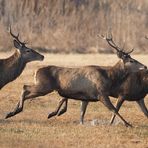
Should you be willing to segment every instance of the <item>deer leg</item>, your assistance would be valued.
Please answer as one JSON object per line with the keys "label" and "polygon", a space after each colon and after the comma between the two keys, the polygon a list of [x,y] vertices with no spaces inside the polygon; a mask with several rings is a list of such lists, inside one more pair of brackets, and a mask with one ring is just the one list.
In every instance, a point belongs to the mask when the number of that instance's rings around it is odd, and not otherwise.
{"label": "deer leg", "polygon": [[84,122],[84,117],[87,107],[87,106],[89,102],[87,101],[81,101],[81,109],[80,120],[80,124],[83,124]]}
{"label": "deer leg", "polygon": [[144,99],[140,99],[142,100],[136,101],[141,110],[148,119],[148,111],[146,106],[145,105]]}
{"label": "deer leg", "polygon": [[[116,108],[117,112],[118,112],[124,101],[125,100],[121,97],[119,97],[116,102]],[[113,124],[114,120],[116,116],[116,114],[113,114],[110,121],[110,124]]]}
{"label": "deer leg", "polygon": [[67,99],[68,98],[63,98],[59,103],[59,104],[55,111],[51,112],[48,116],[48,119],[58,114],[58,112],[63,104]]}
{"label": "deer leg", "polygon": [[66,99],[65,102],[64,107],[59,111],[57,115],[59,116],[63,114],[67,111],[67,107],[68,99]]}
{"label": "deer leg", "polygon": [[41,87],[36,85],[28,86],[30,85],[24,85],[23,90],[21,95],[20,100],[17,105],[15,109],[13,110],[15,111],[10,112],[6,115],[5,119],[9,118],[23,111],[24,103],[24,101],[28,99],[33,98],[40,96],[42,96],[50,92],[46,90],[46,92],[43,88],[42,90]]}
{"label": "deer leg", "polygon": [[132,127],[132,125],[127,122],[118,112],[117,110],[112,104],[108,96],[100,96],[100,99],[99,100],[111,111],[121,119],[126,127],[128,127],[128,126]]}
{"label": "deer leg", "polygon": [[17,104],[17,105],[14,110],[15,111],[10,112],[6,115],[5,119],[9,118],[17,114],[23,110],[24,100],[25,96],[28,92],[25,90],[24,89],[20,98],[20,100]]}

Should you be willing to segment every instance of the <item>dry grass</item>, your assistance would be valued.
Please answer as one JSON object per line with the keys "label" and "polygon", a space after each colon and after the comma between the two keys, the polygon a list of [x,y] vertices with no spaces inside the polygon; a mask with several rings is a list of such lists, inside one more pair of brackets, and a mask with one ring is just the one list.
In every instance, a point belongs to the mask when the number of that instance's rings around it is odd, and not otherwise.
{"label": "dry grass", "polygon": [[[38,66],[52,64],[66,66],[75,66],[92,64],[101,65],[112,65],[118,61],[116,55],[100,55],[96,54],[90,55],[54,55],[46,54],[45,62],[35,62],[27,65],[26,69],[20,77],[15,81],[9,84],[0,91],[0,148],[11,148],[15,147],[28,148],[34,147],[43,148],[62,148],[67,147],[90,148],[107,148],[105,147],[113,148],[117,148],[122,147],[127,148],[131,147],[140,148],[148,148],[148,120],[140,111],[137,107],[135,103],[126,102],[122,108],[120,112],[127,120],[131,122],[135,126],[132,128],[126,128],[121,124],[110,126],[108,124],[111,114],[100,102],[96,103],[91,103],[88,108],[86,116],[84,125],[79,125],[79,114],[80,102],[71,100],[70,99],[67,113],[62,116],[53,118],[49,120],[47,118],[48,112],[54,110],[60,98],[55,92],[46,96],[37,98],[31,101],[26,101],[24,111],[14,117],[4,121],[4,117],[7,111],[11,111],[16,104],[19,98],[23,84],[26,83],[33,83],[33,73]],[[148,66],[148,61],[146,55],[134,55],[134,57],[144,63]],[[90,125],[92,119],[98,119],[106,123],[95,126]],[[4,53],[0,55],[2,57],[10,55],[9,53],[5,54]],[[147,106],[148,104],[147,99],[145,99]]]}

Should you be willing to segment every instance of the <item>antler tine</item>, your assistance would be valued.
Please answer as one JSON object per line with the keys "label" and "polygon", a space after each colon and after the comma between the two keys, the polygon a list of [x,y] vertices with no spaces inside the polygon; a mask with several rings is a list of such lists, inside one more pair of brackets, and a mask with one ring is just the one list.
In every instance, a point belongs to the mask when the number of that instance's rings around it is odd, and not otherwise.
{"label": "antler tine", "polygon": [[25,45],[26,43],[25,42],[21,42],[19,39],[19,32],[18,35],[15,35],[12,33],[11,26],[10,24],[10,32],[11,36],[17,40],[20,44]]}
{"label": "antler tine", "polygon": [[111,34],[110,32],[108,40],[116,47],[119,48],[115,43],[113,40],[112,32]]}
{"label": "antler tine", "polygon": [[109,45],[115,49],[116,49],[117,52],[121,51],[121,48],[118,47],[113,40],[112,33],[109,34],[109,36],[106,32],[106,37],[103,35],[98,34],[97,36],[107,41]]}
{"label": "antler tine", "polygon": [[105,36],[101,34],[102,35],[98,34],[97,36],[102,39],[106,40],[106,37]]}
{"label": "antler tine", "polygon": [[134,50],[134,48],[130,51],[126,53],[129,54],[133,52]]}
{"label": "antler tine", "polygon": [[107,41],[110,46],[117,50],[117,52],[121,51],[121,50],[116,44],[113,40],[113,37],[111,31],[109,35],[108,34],[109,38],[107,38]]}
{"label": "antler tine", "polygon": [[12,37],[13,37],[18,41],[19,41],[18,36],[19,38],[19,32],[17,36],[12,33],[11,26],[10,27],[10,33]]}

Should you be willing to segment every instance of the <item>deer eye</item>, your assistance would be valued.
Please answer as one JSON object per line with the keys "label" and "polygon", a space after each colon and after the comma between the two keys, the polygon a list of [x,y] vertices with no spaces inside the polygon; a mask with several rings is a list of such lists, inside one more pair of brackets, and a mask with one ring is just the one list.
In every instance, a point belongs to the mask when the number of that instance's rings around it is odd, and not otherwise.
{"label": "deer eye", "polygon": [[29,51],[31,50],[26,50],[27,53],[31,52]]}

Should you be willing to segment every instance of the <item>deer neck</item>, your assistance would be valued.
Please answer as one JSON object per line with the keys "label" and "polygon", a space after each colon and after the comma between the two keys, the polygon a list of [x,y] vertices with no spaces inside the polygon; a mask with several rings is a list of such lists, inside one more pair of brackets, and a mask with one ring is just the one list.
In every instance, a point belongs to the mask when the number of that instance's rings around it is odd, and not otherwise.
{"label": "deer neck", "polygon": [[114,65],[110,70],[109,72],[109,76],[111,79],[113,83],[113,84],[117,84],[118,82],[118,84],[123,82],[128,75],[129,73],[127,69],[125,69],[124,64],[122,61],[120,61]]}
{"label": "deer neck", "polygon": [[2,86],[0,86],[1,88],[3,86],[9,82],[12,81],[18,77],[22,72],[26,65],[26,63],[24,62],[22,57],[21,56],[20,52],[16,50],[14,54],[13,55],[6,59],[1,60],[1,73],[0,75],[2,82],[3,80],[2,85]]}

